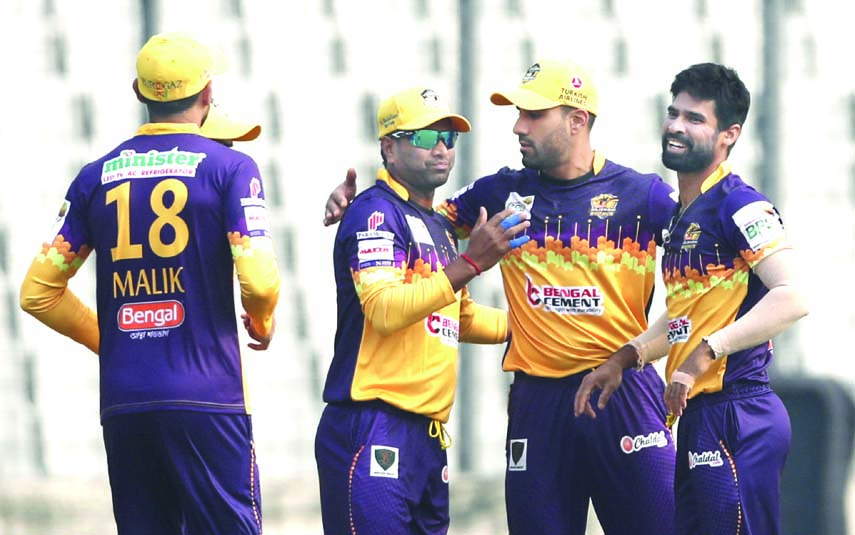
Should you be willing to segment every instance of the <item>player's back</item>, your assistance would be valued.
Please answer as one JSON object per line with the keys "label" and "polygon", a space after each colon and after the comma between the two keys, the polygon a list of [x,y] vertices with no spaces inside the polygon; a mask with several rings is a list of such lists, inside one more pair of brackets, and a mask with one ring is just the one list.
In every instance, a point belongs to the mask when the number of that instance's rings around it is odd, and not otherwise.
{"label": "player's back", "polygon": [[237,242],[255,232],[266,232],[266,223],[256,224],[254,208],[265,206],[257,167],[249,157],[203,137],[158,125],[146,125],[131,139],[83,169],[69,189],[70,210],[63,228],[69,241],[89,244],[97,253],[97,307],[99,319],[102,417],[127,412],[175,408],[221,412],[245,412],[245,408],[233,289],[232,235]]}

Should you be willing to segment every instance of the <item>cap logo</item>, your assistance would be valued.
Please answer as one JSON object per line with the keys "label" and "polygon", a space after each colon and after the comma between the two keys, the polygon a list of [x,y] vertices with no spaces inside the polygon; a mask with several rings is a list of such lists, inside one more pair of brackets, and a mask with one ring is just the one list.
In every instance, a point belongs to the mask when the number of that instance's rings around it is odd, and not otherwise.
{"label": "cap logo", "polygon": [[531,65],[524,75],[522,81],[523,83],[528,82],[534,80],[537,76],[541,69],[539,63],[534,63],[536,64]]}
{"label": "cap logo", "polygon": [[425,89],[421,94],[424,106],[434,108],[440,108],[440,97],[434,90],[430,89]]}
{"label": "cap logo", "polygon": [[583,83],[580,77],[576,76],[573,76],[571,80],[571,84],[574,88],[579,89],[582,87]]}

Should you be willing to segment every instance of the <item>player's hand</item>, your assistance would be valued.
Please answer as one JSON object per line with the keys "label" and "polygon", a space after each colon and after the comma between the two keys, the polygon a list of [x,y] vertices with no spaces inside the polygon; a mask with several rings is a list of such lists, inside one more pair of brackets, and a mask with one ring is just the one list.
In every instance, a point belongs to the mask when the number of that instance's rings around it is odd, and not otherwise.
{"label": "player's hand", "polygon": [[677,370],[671,374],[670,381],[666,388],[664,397],[666,406],[671,413],[676,416],[682,416],[694,383],[697,378],[702,376],[710,367],[713,361],[714,353],[706,342],[701,342],[689,355]]}
{"label": "player's hand", "polygon": [[528,213],[507,209],[495,215],[488,220],[486,209],[481,206],[479,217],[469,237],[466,253],[479,267],[483,272],[493,266],[510,250],[523,244],[530,240],[529,236],[523,233],[530,225]]}
{"label": "player's hand", "polygon": [[350,203],[356,195],[356,180],[357,176],[355,168],[348,168],[346,175],[345,180],[332,191],[326,203],[325,214],[323,222],[324,226],[329,226],[340,221]]}
{"label": "player's hand", "polygon": [[584,413],[592,418],[596,418],[596,414],[590,403],[590,397],[596,390],[602,390],[597,404],[598,410],[603,410],[611,396],[620,386],[624,370],[613,361],[609,360],[585,376],[576,394],[574,405],[574,413],[577,418]]}
{"label": "player's hand", "polygon": [[275,328],[275,319],[273,320],[274,324],[274,328],[271,329],[267,336],[261,336],[256,330],[249,315],[244,312],[241,316],[244,327],[248,334],[256,342],[251,342],[247,344],[247,347],[257,351],[262,351],[268,348],[272,339]]}

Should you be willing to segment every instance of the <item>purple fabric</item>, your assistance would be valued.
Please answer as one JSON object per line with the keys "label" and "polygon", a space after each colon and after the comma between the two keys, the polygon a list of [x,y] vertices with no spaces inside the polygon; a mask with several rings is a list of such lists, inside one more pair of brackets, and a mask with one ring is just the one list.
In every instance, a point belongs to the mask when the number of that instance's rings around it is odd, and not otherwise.
{"label": "purple fabric", "polygon": [[[673,533],[674,506],[673,477],[675,450],[671,432],[665,427],[664,385],[654,368],[647,366],[644,371],[626,370],[621,386],[595,420],[585,416],[575,418],[573,412],[574,397],[584,374],[578,374],[560,379],[539,378],[517,373],[510,392],[506,482],[506,505],[510,534],[547,533],[584,535],[590,498],[606,535],[636,535],[642,533],[665,535]],[[595,407],[600,394],[594,393],[591,402]]]}
{"label": "purple fabric", "polygon": [[327,405],[320,420],[315,443],[315,451],[318,468],[324,533],[331,535],[358,534],[387,535],[438,535],[447,533],[449,526],[449,494],[447,456],[437,438],[429,436],[430,419],[396,409],[381,402],[370,402],[345,405]]}
{"label": "purple fabric", "polygon": [[261,503],[258,471],[253,443],[251,418],[246,415],[219,414],[190,411],[154,411],[121,415],[105,421],[103,427],[115,519],[119,535],[221,535],[261,535]]}
{"label": "purple fabric", "polygon": [[709,535],[776,535],[780,533],[780,481],[791,440],[791,429],[789,417],[781,400],[767,385],[735,385],[719,393],[703,395],[691,400],[678,425],[678,446],[675,479],[678,535],[703,533]]}

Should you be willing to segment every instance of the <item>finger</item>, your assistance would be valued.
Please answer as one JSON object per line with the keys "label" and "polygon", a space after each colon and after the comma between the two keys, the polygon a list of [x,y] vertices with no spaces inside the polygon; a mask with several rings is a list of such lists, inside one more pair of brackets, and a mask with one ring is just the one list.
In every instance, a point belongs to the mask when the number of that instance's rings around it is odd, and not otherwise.
{"label": "finger", "polygon": [[574,412],[577,417],[584,412],[586,412],[586,405],[589,405],[589,398],[595,386],[589,383],[587,383],[584,379],[576,394],[574,404]]}
{"label": "finger", "polygon": [[608,402],[614,391],[614,390],[607,386],[603,388],[598,401],[598,408],[602,410],[605,408]]}
{"label": "finger", "polygon": [[595,420],[597,416],[590,403],[586,401],[585,408],[585,413],[590,417]]}
{"label": "finger", "polygon": [[523,235],[516,238],[511,239],[509,243],[510,243],[511,248],[516,248],[528,242],[531,238],[527,235]]}
{"label": "finger", "polygon": [[507,230],[516,225],[526,218],[524,212],[515,212],[510,215],[504,218],[500,223],[503,229]]}
{"label": "finger", "polygon": [[481,206],[479,210],[479,216],[477,221],[476,222],[476,226],[480,226],[484,224],[487,220],[487,212],[485,207]]}
{"label": "finger", "polygon": [[349,188],[355,188],[356,184],[357,174],[356,170],[353,168],[349,168],[346,173],[345,181],[345,185]]}

